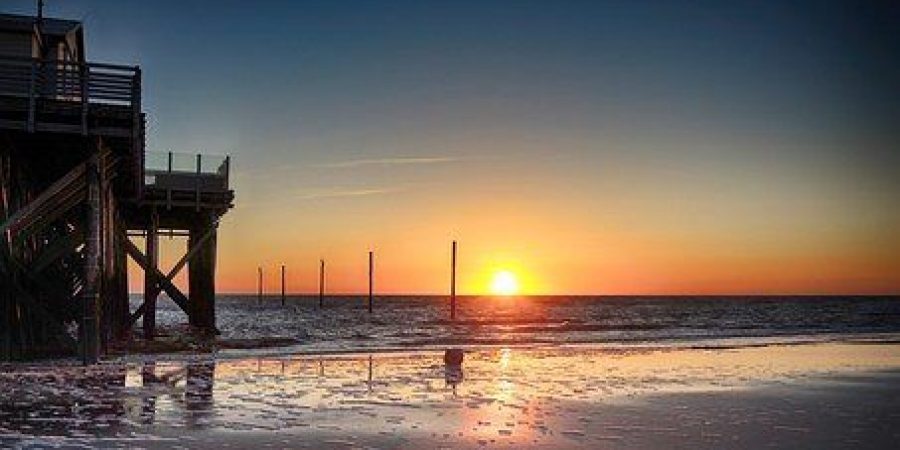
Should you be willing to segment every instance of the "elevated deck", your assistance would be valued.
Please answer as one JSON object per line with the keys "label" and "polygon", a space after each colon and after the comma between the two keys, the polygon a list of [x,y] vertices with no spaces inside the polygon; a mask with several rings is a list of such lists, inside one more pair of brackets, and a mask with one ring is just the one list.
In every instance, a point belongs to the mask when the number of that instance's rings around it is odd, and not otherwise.
{"label": "elevated deck", "polygon": [[53,61],[0,55],[0,129],[45,132],[74,133],[95,136],[134,137],[135,129],[141,125],[141,72],[139,67],[96,63],[85,63]]}
{"label": "elevated deck", "polygon": [[[145,119],[141,109],[141,72],[138,67],[100,63],[67,62],[0,55],[0,131],[9,136],[21,147],[39,153],[80,146],[85,142],[101,143],[111,151],[118,167],[116,183],[122,198],[136,200],[141,196],[145,129]],[[46,154],[34,158],[47,158]]]}
{"label": "elevated deck", "polygon": [[155,214],[158,228],[185,230],[192,228],[195,224],[217,219],[233,207],[234,194],[229,185],[230,158],[226,156],[179,153],[171,152],[148,152],[145,156],[142,197],[128,215],[128,228],[133,229],[146,229],[151,221],[151,214]]}
{"label": "elevated deck", "polygon": [[45,143],[54,136],[60,141],[56,148],[73,141],[72,136],[102,139],[119,162],[117,182],[128,195],[122,198],[127,228],[146,228],[151,210],[158,211],[161,226],[183,229],[210,215],[219,217],[232,207],[233,194],[228,185],[228,157],[192,155],[171,152],[144,154],[145,121],[141,108],[141,72],[140,67],[91,62],[80,63],[0,55],[0,130],[32,136],[42,136]]}

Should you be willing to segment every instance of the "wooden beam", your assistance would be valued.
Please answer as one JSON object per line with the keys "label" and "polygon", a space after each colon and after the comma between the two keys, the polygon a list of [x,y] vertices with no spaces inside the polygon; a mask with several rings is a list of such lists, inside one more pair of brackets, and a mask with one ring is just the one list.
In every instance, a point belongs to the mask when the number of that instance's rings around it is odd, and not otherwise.
{"label": "wooden beam", "polygon": [[143,315],[146,308],[146,303],[142,303],[134,312],[130,314],[129,318],[125,327],[125,329],[131,328],[136,322],[138,318],[139,318]]}
{"label": "wooden beam", "polygon": [[[74,301],[79,294],[77,291],[74,293],[60,290],[59,285],[53,283],[40,273],[28,271],[26,267],[12,255],[8,253],[4,253],[3,258],[0,258],[0,263],[3,263],[5,258],[5,265],[0,264],[0,272],[5,272],[7,275],[14,274],[18,275],[32,287],[37,289],[52,297],[62,298],[68,301]],[[44,314],[61,324],[63,322],[59,319],[34,297],[28,292],[33,292],[34,288],[27,292],[20,282],[16,280],[16,275],[10,278],[12,286],[20,293],[20,296],[27,294],[27,300],[40,306]]]}
{"label": "wooden beam", "polygon": [[37,63],[33,60],[30,65],[29,91],[28,102],[27,132],[34,132],[35,127],[36,107],[37,74]]}
{"label": "wooden beam", "polygon": [[71,253],[84,242],[84,238],[83,234],[75,230],[55,240],[46,247],[43,251],[31,264],[28,270],[34,273],[40,273],[56,260],[65,255]]}
{"label": "wooden beam", "polygon": [[[192,325],[203,330],[218,333],[215,326],[215,269],[217,237],[216,238],[217,220],[200,220],[191,229],[192,236],[188,239],[192,246],[199,249],[196,255],[189,263],[189,305],[190,309],[189,320]],[[204,239],[200,239],[205,235],[209,236]]]}
{"label": "wooden beam", "polygon": [[0,234],[4,234],[8,230],[15,231],[27,226],[28,220],[37,211],[46,207],[52,208],[51,200],[84,177],[86,165],[83,163],[77,166],[64,176],[55,182],[45,190],[26,206],[16,211],[0,226]]}
{"label": "wooden beam", "polygon": [[13,231],[15,238],[20,241],[34,235],[33,231],[37,231],[41,230],[50,224],[58,220],[75,207],[84,202],[86,195],[86,189],[84,185],[67,192],[47,207],[38,212],[30,219],[25,223],[21,223],[22,226]]}
{"label": "wooden beam", "polygon": [[[155,274],[160,288],[188,315],[188,299],[172,282],[165,279],[165,275],[156,269]],[[148,270],[148,263],[145,257],[135,244],[128,239],[124,239],[124,243],[126,252],[145,272]]]}
{"label": "wooden beam", "polygon": [[117,211],[112,220],[112,226],[114,237],[114,262],[116,274],[116,278],[113,297],[117,306],[114,311],[115,317],[115,324],[113,328],[114,337],[124,337],[131,328],[133,324],[128,322],[130,317],[129,304],[130,298],[128,284],[128,257],[124,247],[123,240],[128,240],[128,237],[123,233],[119,233],[115,224],[122,218]]}
{"label": "wooden beam", "polygon": [[197,242],[192,245],[188,252],[184,255],[182,257],[165,276],[165,279],[171,281],[196,254],[201,250],[203,246],[213,235],[219,222],[215,221],[210,227],[201,237]]}
{"label": "wooden beam", "polygon": [[30,292],[24,288],[17,282],[11,282],[10,287],[16,294],[24,300],[23,302],[16,302],[23,307],[35,309],[40,317],[44,318],[51,327],[56,329],[56,336],[60,339],[73,350],[77,349],[78,343],[73,339],[69,335],[61,325],[63,322],[50,310],[44,305],[32,296]]}
{"label": "wooden beam", "polygon": [[98,363],[100,353],[100,327],[99,304],[101,289],[101,277],[100,270],[102,250],[101,245],[102,220],[101,191],[101,172],[102,168],[98,156],[99,152],[92,156],[86,166],[85,174],[87,189],[87,204],[85,245],[84,282],[81,298],[82,304],[82,315],[80,325],[80,347],[83,365]]}
{"label": "wooden beam", "polygon": [[[0,271],[10,275],[17,273],[22,274],[27,282],[46,290],[49,286],[40,278],[36,278],[33,273],[28,273],[20,262],[11,254],[7,253],[5,248],[1,259],[0,260]],[[43,304],[33,297],[31,290],[26,290],[21,284],[17,277],[8,277],[10,287],[20,295],[25,298],[27,302],[32,303],[41,308],[45,308]],[[52,318],[57,317],[47,309],[45,314]],[[60,323],[63,321],[56,320]]]}
{"label": "wooden beam", "polygon": [[151,212],[151,217],[147,229],[146,243],[145,266],[144,302],[145,306],[143,317],[143,332],[145,340],[153,340],[156,326],[156,302],[159,292],[158,260],[158,215],[154,208]]}
{"label": "wooden beam", "polygon": [[157,276],[159,283],[159,288],[175,303],[186,313],[188,313],[188,308],[189,302],[188,297],[184,294],[170,281],[163,278],[161,272],[157,271]]}

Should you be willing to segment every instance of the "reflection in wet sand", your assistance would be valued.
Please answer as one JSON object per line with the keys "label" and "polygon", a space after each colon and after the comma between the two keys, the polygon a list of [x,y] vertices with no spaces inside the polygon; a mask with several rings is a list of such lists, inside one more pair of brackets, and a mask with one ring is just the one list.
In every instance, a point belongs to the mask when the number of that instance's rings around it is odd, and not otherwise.
{"label": "reflection in wet sand", "polygon": [[[137,367],[122,366],[122,370],[140,370],[140,386],[134,386],[129,390],[121,390],[123,396],[138,396],[141,407],[138,422],[148,426],[156,422],[161,398],[165,408],[182,410],[185,426],[193,428],[206,426],[208,418],[213,412],[213,393],[215,366],[216,362],[211,360],[203,362],[194,361],[183,364],[166,364],[162,367],[154,361],[145,361]],[[122,376],[123,387],[128,376]]]}
{"label": "reflection in wet sand", "polygon": [[373,356],[369,354],[368,359],[368,375],[367,382],[368,390],[371,392],[373,384]]}
{"label": "reflection in wet sand", "polygon": [[192,440],[197,429],[248,433],[276,431],[284,435],[375,436],[402,447],[409,439],[424,438],[447,443],[522,445],[527,444],[596,445],[589,430],[594,419],[580,411],[600,405],[623,404],[648,394],[748,390],[761,385],[800,382],[819,376],[852,374],[900,368],[900,345],[819,344],[815,345],[707,350],[640,350],[614,351],[590,348],[568,349],[506,349],[466,352],[464,364],[458,354],[438,353],[347,355],[192,361],[151,361],[136,363],[110,363],[94,368],[23,365],[0,375],[0,444],[91,445],[109,441],[147,443]]}
{"label": "reflection in wet sand", "polygon": [[[141,402],[142,406],[141,411],[141,423],[146,424],[152,424],[155,418],[156,404],[156,395],[152,394],[141,396]],[[155,362],[151,361],[141,364],[141,374],[142,386],[151,386],[156,382],[155,367]]]}
{"label": "reflection in wet sand", "polygon": [[209,424],[209,419],[214,413],[213,393],[215,366],[215,362],[209,361],[210,362],[188,364],[186,372],[186,383],[184,395],[186,416],[186,425],[190,427],[202,427]]}

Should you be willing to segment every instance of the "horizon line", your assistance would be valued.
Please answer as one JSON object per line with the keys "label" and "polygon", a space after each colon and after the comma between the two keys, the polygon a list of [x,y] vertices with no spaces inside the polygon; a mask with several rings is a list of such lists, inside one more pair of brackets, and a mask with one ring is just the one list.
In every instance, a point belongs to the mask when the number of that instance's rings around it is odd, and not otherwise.
{"label": "horizon line", "polygon": [[[475,294],[456,294],[456,297],[496,297],[500,298],[539,297],[671,297],[846,297],[850,296],[867,297],[900,297],[900,292],[892,293],[699,293],[695,294],[687,293],[578,293],[572,294],[550,293],[533,293],[510,295],[500,295],[487,293]],[[450,297],[450,293],[374,293],[373,297]],[[351,293],[337,292],[335,293],[326,293],[324,297],[368,297],[368,292],[357,292]],[[218,292],[215,296],[238,296],[257,297],[259,293],[255,292]],[[319,292],[310,292],[308,293],[286,293],[284,297],[319,297]],[[281,292],[262,293],[263,297],[281,298]],[[129,292],[128,296],[144,295],[140,290],[136,292]]]}

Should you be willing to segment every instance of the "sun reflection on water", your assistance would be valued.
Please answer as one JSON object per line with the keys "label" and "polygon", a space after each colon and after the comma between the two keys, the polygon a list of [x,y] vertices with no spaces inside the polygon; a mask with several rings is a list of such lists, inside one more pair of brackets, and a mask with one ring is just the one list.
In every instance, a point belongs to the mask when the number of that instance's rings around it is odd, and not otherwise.
{"label": "sun reflection on water", "polygon": [[[499,349],[468,352],[459,367],[445,364],[445,355],[434,353],[271,357],[193,361],[166,361],[118,364],[110,363],[100,367],[30,368],[26,374],[0,373],[0,429],[23,426],[7,420],[20,414],[3,410],[26,408],[28,431],[42,435],[73,435],[100,425],[126,431],[136,424],[153,424],[162,429],[304,432],[314,427],[320,434],[428,432],[452,442],[520,444],[561,440],[554,428],[572,406],[624,402],[647,393],[746,389],[765,382],[781,383],[820,375],[900,368],[900,346],[822,344],[815,345],[706,350],[586,349]],[[585,439],[578,429],[569,429],[566,439]],[[70,403],[88,406],[69,410]],[[581,418],[569,418],[567,423],[577,423]]]}

